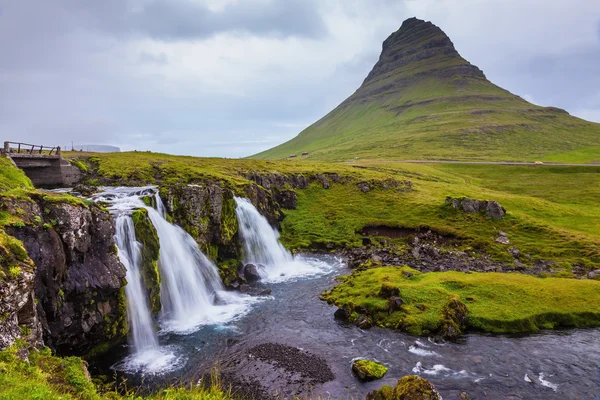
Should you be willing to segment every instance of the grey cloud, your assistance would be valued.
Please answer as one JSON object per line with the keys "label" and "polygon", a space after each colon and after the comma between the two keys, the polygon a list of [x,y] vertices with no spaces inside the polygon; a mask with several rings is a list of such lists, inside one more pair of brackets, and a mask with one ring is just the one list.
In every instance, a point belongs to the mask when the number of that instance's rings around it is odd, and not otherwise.
{"label": "grey cloud", "polygon": [[28,0],[19,0],[6,9],[3,16],[21,22],[42,23],[38,28],[50,28],[56,32],[66,29],[92,28],[100,33],[116,37],[137,36],[166,41],[204,39],[223,32],[234,32],[281,37],[295,36],[306,37],[319,37],[326,33],[326,27],[316,9],[314,0],[296,0],[250,1],[246,0],[229,4],[219,11],[214,11],[200,2],[189,0],[148,0],[135,2],[131,0],[113,0],[91,1],[68,0],[60,2],[40,2]]}
{"label": "grey cloud", "polygon": [[160,65],[164,65],[168,64],[168,56],[163,52],[157,54],[153,54],[146,52],[141,52],[139,56],[139,61],[143,63]]}

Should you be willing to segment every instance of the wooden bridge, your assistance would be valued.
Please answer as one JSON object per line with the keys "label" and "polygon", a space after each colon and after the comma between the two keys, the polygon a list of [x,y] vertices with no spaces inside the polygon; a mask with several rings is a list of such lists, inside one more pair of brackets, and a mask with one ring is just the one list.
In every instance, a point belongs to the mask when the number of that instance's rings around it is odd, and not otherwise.
{"label": "wooden bridge", "polygon": [[11,159],[16,166],[22,169],[36,187],[71,187],[80,181],[83,175],[80,170],[61,157],[61,150],[60,146],[48,146],[38,145],[16,142],[5,141],[4,146],[1,151],[2,155]]}

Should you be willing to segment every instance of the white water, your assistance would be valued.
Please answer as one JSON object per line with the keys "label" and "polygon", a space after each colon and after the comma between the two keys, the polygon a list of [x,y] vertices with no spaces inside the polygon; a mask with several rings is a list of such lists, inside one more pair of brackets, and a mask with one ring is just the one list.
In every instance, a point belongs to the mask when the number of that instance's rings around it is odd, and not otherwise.
{"label": "white water", "polygon": [[[247,312],[250,304],[257,300],[247,296],[224,291],[215,265],[205,257],[192,237],[181,228],[170,223],[165,219],[166,210],[154,187],[132,188],[105,188],[104,192],[94,196],[93,199],[109,202],[111,213],[117,216],[117,231],[115,236],[120,258],[127,270],[126,278],[128,283],[125,287],[127,299],[127,311],[131,326],[132,354],[114,367],[128,372],[161,373],[179,368],[185,363],[185,358],[175,356],[175,348],[160,347],[152,317],[149,311],[140,273],[140,264],[141,260],[140,245],[136,240],[131,213],[133,209],[146,208],[152,223],[157,231],[160,247],[159,265],[161,276],[161,297],[162,309],[160,323],[163,330],[181,333],[189,333],[206,324],[223,324]],[[140,196],[155,194],[158,211],[144,204]],[[217,297],[220,304],[215,304]]]}
{"label": "white water", "polygon": [[279,234],[276,229],[272,228],[265,217],[261,215],[248,199],[235,197],[237,206],[236,210],[241,236],[245,246],[246,263],[250,263],[256,265],[262,281],[279,282],[291,279],[327,273],[331,271],[331,266],[324,263],[307,263],[302,256],[294,257],[279,241]]}
{"label": "white water", "polygon": [[[152,208],[148,208],[149,216],[158,234],[160,245],[160,253],[159,262],[161,277],[161,295],[162,311],[161,326],[164,330],[182,333],[192,332],[202,325],[226,322],[245,311],[252,298],[225,292],[216,265],[212,262],[201,252],[193,238],[180,227],[170,223],[164,218],[165,208],[159,196],[155,196],[158,211]],[[218,299],[219,305],[215,304]]]}
{"label": "white water", "polygon": [[120,369],[132,372],[144,371],[148,373],[162,372],[178,364],[177,358],[173,352],[160,348],[151,315],[148,306],[140,272],[141,264],[141,245],[136,239],[133,223],[131,216],[126,214],[120,214],[116,220],[116,230],[115,239],[118,250],[119,259],[126,268],[126,276],[127,284],[125,288],[127,300],[127,312],[131,333],[130,340],[133,350],[131,355],[120,364]]}

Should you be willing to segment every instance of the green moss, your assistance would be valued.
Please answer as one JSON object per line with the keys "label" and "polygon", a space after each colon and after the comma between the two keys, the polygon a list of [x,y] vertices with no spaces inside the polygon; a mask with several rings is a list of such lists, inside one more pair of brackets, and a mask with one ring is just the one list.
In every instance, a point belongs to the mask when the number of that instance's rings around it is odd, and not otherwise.
{"label": "green moss", "polygon": [[238,231],[238,222],[236,212],[235,213],[236,207],[235,200],[232,198],[224,199],[221,214],[220,228],[221,240],[225,243],[230,242],[234,238]]}
{"label": "green moss", "polygon": [[127,317],[127,301],[124,286],[119,290],[118,299],[118,303],[117,307],[116,316],[112,323],[107,324],[106,331],[106,335],[107,343],[111,343],[115,344],[118,343],[126,337],[129,331],[129,327]]}
{"label": "green moss", "polygon": [[[352,306],[366,308],[379,326],[401,329],[415,335],[424,335],[452,329],[459,333],[464,325],[468,329],[497,333],[533,332],[543,329],[571,327],[600,326],[600,282],[591,280],[581,280],[561,278],[539,278],[526,275],[501,273],[473,273],[447,272],[422,274],[407,267],[383,267],[355,272],[332,290],[324,293],[321,298],[339,307]],[[387,301],[378,296],[383,281],[399,287],[403,303],[400,310],[389,313]],[[403,272],[412,272],[412,277],[408,278]]]}
{"label": "green moss", "polygon": [[70,159],[69,161],[72,165],[76,167],[83,173],[87,173],[89,168],[87,164],[86,164],[84,160],[74,159]]}
{"label": "green moss", "polygon": [[380,379],[388,372],[388,368],[381,364],[374,361],[368,360],[355,360],[352,365],[352,370],[361,381],[370,381]]}
{"label": "green moss", "polygon": [[142,244],[142,248],[141,273],[144,285],[147,291],[150,309],[153,314],[157,314],[161,310],[160,293],[160,274],[158,266],[158,262],[160,251],[159,239],[156,230],[150,221],[147,209],[139,209],[132,212],[132,217],[137,241]]}
{"label": "green moss", "polygon": [[218,270],[220,275],[221,279],[226,286],[234,282],[238,277],[238,266],[241,262],[237,259],[226,259],[228,260],[221,261],[217,263]]}
{"label": "green moss", "polygon": [[21,273],[21,268],[18,266],[10,266],[8,271],[11,278],[15,279],[19,277]]}
{"label": "green moss", "polygon": [[407,400],[411,399],[428,400],[441,400],[441,398],[431,383],[425,379],[415,375],[405,376],[398,381],[394,389],[394,399]]}

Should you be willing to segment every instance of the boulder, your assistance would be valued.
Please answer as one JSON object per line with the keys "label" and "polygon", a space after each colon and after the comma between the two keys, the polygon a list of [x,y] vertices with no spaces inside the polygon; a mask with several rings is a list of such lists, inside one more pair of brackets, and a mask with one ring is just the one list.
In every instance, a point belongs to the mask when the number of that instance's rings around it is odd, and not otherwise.
{"label": "boulder", "polygon": [[397,381],[396,386],[393,388],[387,385],[377,390],[371,392],[366,396],[366,400],[441,400],[442,398],[433,385],[427,380],[416,375],[412,375],[410,376],[406,376]]}
{"label": "boulder", "polygon": [[356,185],[363,193],[369,192],[371,189],[369,183],[365,182],[361,182]]}
{"label": "boulder", "polygon": [[361,329],[367,329],[372,328],[373,324],[370,318],[363,314],[360,314],[356,319],[355,324]]}
{"label": "boulder", "polygon": [[600,268],[599,270],[595,270],[588,273],[588,279],[594,279],[598,277],[600,277]]}
{"label": "boulder", "polygon": [[394,388],[388,385],[386,385],[377,390],[372,391],[368,393],[365,400],[394,400]]}
{"label": "boulder", "polygon": [[252,264],[247,264],[244,268],[244,277],[246,281],[251,282],[255,282],[260,280],[261,276],[256,265]]}
{"label": "boulder", "polygon": [[506,214],[506,212],[505,208],[500,205],[497,201],[491,201],[487,202],[486,210],[485,211],[487,216],[488,216],[495,220],[499,220],[503,218]]}
{"label": "boulder", "polygon": [[394,400],[411,400],[415,399],[422,400],[441,400],[442,398],[431,382],[417,375],[410,375],[402,378],[398,381],[394,390]]}
{"label": "boulder", "polygon": [[352,370],[355,375],[360,381],[365,382],[381,379],[385,375],[388,370],[388,368],[381,364],[377,362],[363,359],[364,360],[355,360],[352,364]]}

